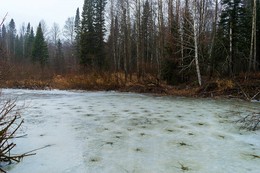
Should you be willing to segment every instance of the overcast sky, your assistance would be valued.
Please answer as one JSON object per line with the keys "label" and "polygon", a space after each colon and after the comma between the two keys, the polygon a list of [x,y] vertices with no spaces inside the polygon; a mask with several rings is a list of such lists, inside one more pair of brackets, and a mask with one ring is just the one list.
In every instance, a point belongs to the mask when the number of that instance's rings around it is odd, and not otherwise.
{"label": "overcast sky", "polygon": [[27,25],[29,21],[35,30],[42,18],[50,29],[54,22],[58,23],[61,29],[64,27],[65,22],[68,17],[75,17],[77,7],[79,7],[81,13],[84,1],[85,0],[0,0],[0,22],[8,11],[8,14],[5,23],[9,23],[12,18],[13,18],[16,24],[16,28],[18,32],[23,22]]}

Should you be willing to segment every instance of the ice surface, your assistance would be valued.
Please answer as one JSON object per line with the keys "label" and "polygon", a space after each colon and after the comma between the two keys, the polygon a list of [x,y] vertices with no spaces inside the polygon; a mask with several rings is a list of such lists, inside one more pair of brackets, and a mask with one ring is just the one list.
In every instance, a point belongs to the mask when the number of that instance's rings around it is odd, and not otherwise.
{"label": "ice surface", "polygon": [[237,124],[232,122],[249,112],[259,111],[259,103],[251,103],[242,101],[180,98],[172,97],[158,97],[147,95],[127,93],[105,92],[61,91],[41,91],[4,89],[1,94],[5,97],[17,98],[20,105],[26,104],[23,114],[25,121],[20,132],[28,134],[25,138],[16,139],[17,146],[14,152],[21,153],[47,146],[47,147],[37,151],[37,155],[24,158],[22,162],[5,168],[10,173],[125,173],[180,173],[184,172],[199,173],[217,173],[221,172],[230,173],[258,173],[260,169],[260,159],[255,156],[260,156],[260,133],[240,130]]}

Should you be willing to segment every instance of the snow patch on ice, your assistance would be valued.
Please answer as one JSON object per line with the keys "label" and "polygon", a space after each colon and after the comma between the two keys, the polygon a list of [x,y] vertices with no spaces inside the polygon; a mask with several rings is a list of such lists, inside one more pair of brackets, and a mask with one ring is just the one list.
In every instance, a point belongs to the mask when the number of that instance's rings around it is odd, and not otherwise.
{"label": "snow patch on ice", "polygon": [[25,120],[24,130],[28,137],[16,140],[17,145],[16,152],[20,153],[48,145],[52,146],[37,151],[37,155],[25,158],[21,163],[8,167],[9,173],[60,172],[74,172],[106,173],[115,172],[156,173],[189,172],[206,173],[231,172],[242,173],[246,172],[257,173],[259,168],[260,142],[260,132],[249,132],[238,128],[234,122],[238,117],[259,109],[259,103],[252,103],[240,101],[226,100],[197,99],[166,97],[156,97],[149,95],[127,93],[105,92],[61,91],[57,90],[51,91],[13,90],[8,89],[2,91],[3,96],[18,97],[19,103],[30,102],[30,106],[25,111],[23,116]]}

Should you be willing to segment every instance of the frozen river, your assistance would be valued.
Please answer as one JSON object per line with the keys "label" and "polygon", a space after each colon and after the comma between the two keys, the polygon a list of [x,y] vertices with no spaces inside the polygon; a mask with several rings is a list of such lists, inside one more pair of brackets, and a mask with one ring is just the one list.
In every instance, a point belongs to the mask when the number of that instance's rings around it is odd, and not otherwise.
{"label": "frozen river", "polygon": [[39,91],[2,89],[2,97],[17,98],[18,105],[26,104],[22,115],[25,121],[19,134],[27,134],[27,137],[15,139],[16,146],[14,153],[21,153],[47,146],[46,148],[36,151],[36,155],[24,158],[22,162],[5,168],[9,173],[181,173],[185,172],[190,173],[259,173],[260,167],[260,158],[255,156],[260,156],[260,132],[251,132],[240,130],[238,124],[232,123],[238,118],[251,112],[259,111],[260,104],[241,101],[227,100],[198,99],[171,97],[158,97],[150,95],[110,92],[51,91]]}

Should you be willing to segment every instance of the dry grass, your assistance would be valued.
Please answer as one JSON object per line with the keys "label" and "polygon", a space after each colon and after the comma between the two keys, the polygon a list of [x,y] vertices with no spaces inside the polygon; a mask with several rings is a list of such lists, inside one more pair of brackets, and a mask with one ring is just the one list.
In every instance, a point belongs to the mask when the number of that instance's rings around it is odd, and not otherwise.
{"label": "dry grass", "polygon": [[118,77],[119,79],[117,80],[114,74],[104,73],[97,73],[91,72],[93,73],[83,74],[71,74],[63,76],[59,75],[54,76],[51,83],[51,87],[61,89],[78,89],[97,90],[104,90],[115,89],[123,85],[122,78]]}
{"label": "dry grass", "polygon": [[61,75],[57,74],[50,68],[46,68],[42,71],[39,65],[35,64],[22,65],[18,64],[14,65],[2,66],[0,61],[0,87],[5,88],[18,88],[41,89],[49,89],[53,88],[58,89],[70,89],[93,90],[115,90],[131,92],[150,93],[154,93],[162,95],[173,95],[193,97],[205,97],[228,96],[238,98],[250,98],[259,99],[260,95],[260,90],[259,86],[260,82],[260,73],[241,74],[233,78],[221,79],[214,79],[207,81],[205,77],[203,86],[199,87],[195,79],[185,83],[175,86],[169,86],[163,81],[159,81],[155,73],[147,73],[139,79],[136,73],[128,75],[126,79],[123,71],[117,73],[100,71],[94,70],[86,72],[87,71],[80,71],[75,69]]}
{"label": "dry grass", "polygon": [[236,86],[235,85],[234,81],[233,81],[229,79],[217,79],[216,82],[218,91],[219,90],[227,90],[232,89]]}

